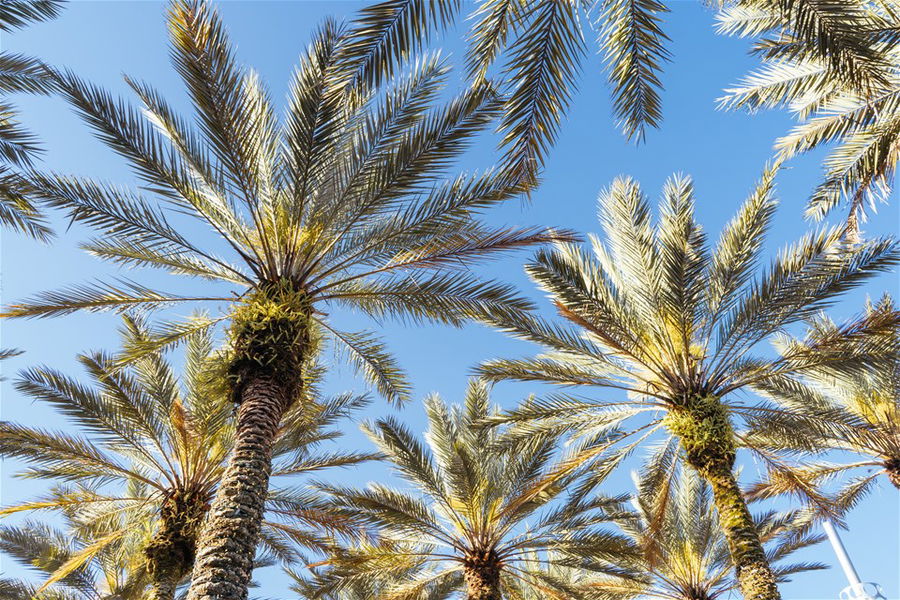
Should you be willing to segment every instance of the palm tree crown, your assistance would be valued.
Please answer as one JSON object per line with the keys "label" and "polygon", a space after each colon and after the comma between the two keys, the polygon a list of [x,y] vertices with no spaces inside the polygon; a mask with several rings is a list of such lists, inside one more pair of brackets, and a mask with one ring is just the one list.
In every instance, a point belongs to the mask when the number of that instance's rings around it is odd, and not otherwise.
{"label": "palm tree crown", "polygon": [[[892,3],[838,2],[814,2],[830,25],[817,35],[804,37],[780,30],[776,5],[789,3],[752,0],[725,9],[720,13],[719,26],[721,32],[759,37],[754,49],[763,57],[762,67],[749,75],[720,100],[722,107],[754,110],[782,106],[787,107],[798,116],[800,123],[775,143],[780,161],[825,145],[837,144],[824,161],[824,177],[809,199],[807,215],[820,219],[845,199],[849,201],[848,222],[851,240],[857,237],[860,217],[864,217],[865,206],[889,195],[900,154],[900,37],[900,13]],[[823,56],[821,49],[835,38],[830,33],[841,34],[846,52],[836,48]]]}
{"label": "palm tree crown", "polygon": [[[754,383],[841,362],[846,369],[868,365],[883,348],[880,343],[858,343],[894,326],[895,315],[873,315],[838,330],[812,347],[797,347],[775,359],[753,354],[758,344],[834,302],[839,294],[897,263],[899,246],[891,239],[878,239],[854,246],[843,245],[839,228],[809,234],[781,254],[761,276],[754,276],[775,206],[772,196],[774,171],[770,170],[724,231],[713,251],[694,217],[694,192],[690,180],[677,176],[664,186],[659,223],[653,224],[650,206],[635,181],[619,178],[600,196],[600,217],[606,239],[592,238],[593,256],[569,243],[539,253],[526,269],[574,329],[557,326],[535,318],[520,319],[510,315],[496,314],[491,322],[517,336],[546,346],[547,353],[536,358],[488,361],[479,370],[491,380],[511,379],[624,390],[630,396],[621,402],[559,395],[512,411],[499,420],[519,422],[519,433],[543,431],[567,432],[585,439],[607,438],[609,447],[637,433],[638,438],[622,448],[616,460],[621,460],[646,437],[663,428],[680,439],[686,458],[714,487],[719,514],[734,509],[727,522],[745,524],[729,538],[739,574],[763,572],[765,557],[733,475],[736,447],[744,438],[735,433],[733,418],[753,414],[754,405],[736,401],[734,392]],[[602,454],[603,446],[595,444],[584,451],[585,460]],[[774,578],[766,576],[767,597],[776,597]],[[628,429],[623,423],[642,414],[645,418]],[[742,569],[743,559],[758,566]]]}
{"label": "palm tree crown", "polygon": [[[98,352],[78,358],[94,383],[90,387],[52,369],[41,367],[25,371],[15,386],[25,395],[53,405],[82,429],[85,435],[50,431],[4,422],[0,426],[0,455],[24,460],[31,467],[20,474],[24,477],[46,479],[59,483],[48,496],[4,508],[0,514],[50,510],[61,512],[94,539],[83,552],[74,554],[44,584],[43,589],[89,563],[107,546],[135,548],[143,560],[132,560],[132,587],[142,581],[171,589],[154,597],[168,598],[193,566],[199,529],[226,468],[226,460],[235,435],[234,409],[221,383],[214,380],[216,354],[208,335],[194,334],[187,345],[183,388],[170,365],[157,354],[145,356],[126,369],[116,369],[116,357]],[[365,403],[365,397],[346,395],[317,402],[314,385],[306,385],[307,401],[296,405],[285,419],[273,450],[275,484],[267,499],[267,518],[262,527],[263,557],[285,561],[302,560],[301,547],[323,550],[329,542],[312,528],[326,523],[335,536],[347,527],[324,510],[324,505],[301,487],[284,485],[286,478],[335,466],[354,464],[373,455],[348,452],[323,452],[316,447],[338,433],[327,428]],[[147,338],[148,332],[143,322],[125,318],[122,344],[127,347]]]}
{"label": "palm tree crown", "polygon": [[[177,114],[149,84],[127,80],[144,105],[139,110],[69,73],[58,74],[58,86],[105,143],[128,159],[140,177],[164,204],[159,205],[122,187],[78,177],[32,174],[29,181],[46,201],[100,232],[101,237],[85,244],[86,250],[102,259],[134,267],[151,267],[234,286],[234,294],[188,297],[154,291],[132,282],[80,286],[10,307],[6,316],[47,316],[82,310],[154,308],[175,303],[214,301],[237,305],[258,293],[294,295],[323,333],[356,361],[389,399],[403,399],[407,387],[381,345],[367,335],[337,331],[326,321],[322,304],[343,305],[374,315],[457,323],[496,304],[519,309],[528,305],[507,286],[481,280],[456,268],[490,254],[556,238],[548,229],[489,228],[472,218],[479,211],[521,191],[495,172],[444,179],[445,172],[475,134],[484,129],[497,114],[499,99],[488,84],[469,90],[441,107],[434,100],[446,82],[447,70],[440,57],[430,56],[410,65],[410,74],[385,89],[348,84],[347,39],[336,24],[326,23],[295,70],[285,121],[280,126],[268,97],[256,74],[237,65],[218,15],[201,1],[174,2],[170,17],[175,66],[184,79],[196,109],[199,132]],[[160,328],[160,343],[172,343],[182,335],[229,318],[224,317],[168,323]],[[185,213],[210,229],[212,237],[189,234],[170,220]],[[221,240],[231,256],[217,253],[213,240]]]}
{"label": "palm tree crown", "polygon": [[[525,587],[556,597],[573,597],[565,581],[539,567],[545,563],[578,567],[594,572],[624,573],[609,562],[632,551],[622,539],[602,527],[621,509],[621,499],[566,491],[579,472],[564,461],[554,462],[554,440],[546,438],[506,446],[501,432],[484,428],[481,423],[497,412],[489,406],[488,387],[474,380],[467,390],[464,406],[449,408],[434,395],[425,402],[429,425],[426,450],[405,427],[387,418],[365,430],[413,491],[404,491],[374,483],[364,490],[329,486],[339,508],[374,529],[372,541],[336,553],[329,561],[330,568],[321,576],[320,594],[338,591],[345,587],[384,579],[387,584],[378,597],[395,599],[418,598],[421,593],[438,594],[461,590],[471,600],[497,600]],[[537,558],[551,550],[549,558]]]}
{"label": "palm tree crown", "polygon": [[[873,489],[882,474],[900,490],[900,326],[885,332],[883,341],[888,350],[885,359],[867,371],[844,370],[840,364],[822,366],[793,379],[763,383],[758,390],[772,399],[778,409],[760,413],[753,421],[751,435],[755,444],[777,451],[796,453],[802,462],[792,469],[791,478],[771,471],[767,479],[750,490],[756,496],[767,497],[788,493],[810,500],[809,491],[820,497],[819,489],[841,475],[852,475],[833,496],[831,510],[839,515],[853,508]],[[807,340],[786,339],[783,345],[784,352],[793,347],[813,345],[834,334],[837,328],[831,320],[821,316],[812,322]],[[867,308],[867,315],[883,315],[900,319],[890,297],[886,296],[879,302]],[[859,460],[843,463],[814,458],[827,452],[838,452],[858,456]]]}

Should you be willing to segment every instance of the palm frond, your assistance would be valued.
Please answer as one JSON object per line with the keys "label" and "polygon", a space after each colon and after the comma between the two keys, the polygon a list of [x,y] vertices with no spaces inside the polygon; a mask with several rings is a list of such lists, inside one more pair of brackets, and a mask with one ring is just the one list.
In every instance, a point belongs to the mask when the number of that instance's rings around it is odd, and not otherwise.
{"label": "palm frond", "polygon": [[65,4],[65,0],[7,0],[0,7],[0,30],[8,32],[21,28],[31,23],[45,21],[57,17]]}
{"label": "palm frond", "polygon": [[186,297],[170,295],[158,292],[127,280],[120,280],[115,284],[99,282],[92,284],[82,284],[58,291],[41,293],[19,304],[9,306],[3,316],[8,317],[46,317],[72,313],[80,310],[97,311],[114,310],[119,312],[138,307],[155,308],[172,303],[205,301],[228,302],[231,298],[213,297]]}
{"label": "palm frond", "polygon": [[0,224],[13,230],[21,232],[41,241],[47,241],[52,238],[53,232],[48,226],[46,217],[40,209],[32,196],[33,190],[25,178],[0,166]]}
{"label": "palm frond", "polygon": [[38,59],[17,53],[5,52],[0,52],[0,94],[17,93],[45,94],[51,91],[53,82],[49,68]]}
{"label": "palm frond", "polygon": [[597,21],[599,42],[609,74],[609,81],[613,88],[613,100],[618,124],[628,140],[643,141],[648,127],[659,128],[662,118],[660,91],[662,86],[659,76],[663,63],[669,61],[670,53],[665,45],[670,41],[662,29],[662,17],[668,10],[666,5],[656,0],[603,0],[602,12]]}
{"label": "palm frond", "polygon": [[347,41],[343,46],[339,56],[343,66],[346,87],[353,92],[358,87],[376,88],[393,75],[408,57],[422,50],[432,36],[448,27],[455,18],[462,4],[460,0],[452,0],[445,2],[429,2],[425,0],[383,0],[359,10],[356,17],[349,25],[346,33]]}
{"label": "palm frond", "polygon": [[380,340],[365,332],[345,332],[334,329],[327,324],[322,323],[322,327],[328,332],[329,336],[334,342],[336,351],[345,353],[351,362],[376,388],[384,397],[395,403],[401,403],[407,400],[411,391],[411,387],[404,372]]}
{"label": "palm frond", "polygon": [[524,182],[533,180],[544,164],[548,149],[555,141],[562,118],[567,111],[576,85],[576,79],[586,48],[583,40],[576,5],[569,2],[542,2],[530,4],[524,17],[521,33],[510,45],[505,76],[515,83],[506,105],[499,131],[502,135],[501,146],[506,149],[504,157],[506,168]]}

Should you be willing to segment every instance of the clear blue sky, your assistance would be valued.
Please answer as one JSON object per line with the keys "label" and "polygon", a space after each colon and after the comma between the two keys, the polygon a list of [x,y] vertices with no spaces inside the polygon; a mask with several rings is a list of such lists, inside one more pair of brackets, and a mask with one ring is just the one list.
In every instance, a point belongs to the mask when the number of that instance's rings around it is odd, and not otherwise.
{"label": "clear blue sky", "polygon": [[[716,112],[713,100],[753,64],[746,54],[746,42],[714,35],[711,13],[698,2],[674,0],[664,26],[672,39],[674,57],[663,78],[665,122],[640,148],[626,143],[614,127],[599,59],[595,55],[586,67],[575,108],[562,128],[559,143],[550,156],[544,183],[529,205],[513,203],[494,211],[490,219],[516,225],[546,224],[572,228],[584,232],[597,231],[595,202],[598,191],[619,174],[635,175],[653,197],[670,174],[680,171],[694,176],[699,202],[699,218],[714,237],[749,191],[771,153],[772,141],[792,124],[784,112],[756,115]],[[38,55],[52,64],[68,66],[83,76],[125,95],[129,92],[120,77],[124,73],[153,83],[179,106],[186,107],[184,92],[169,62],[162,2],[152,1],[72,2],[59,19],[0,39],[3,49]],[[459,400],[472,367],[486,358],[528,353],[535,349],[479,327],[418,329],[391,324],[368,324],[354,315],[340,315],[348,329],[368,326],[380,329],[414,380],[417,400],[397,414],[417,432],[424,428],[419,399],[435,390],[451,401]],[[359,6],[352,2],[268,2],[228,1],[220,7],[242,60],[256,68],[269,85],[273,98],[283,98],[292,66],[317,23],[326,15],[347,16]],[[80,252],[77,245],[87,232],[60,224],[61,237],[49,247],[4,232],[2,242],[2,300],[5,305],[38,291],[117,273],[115,269]],[[2,346],[26,349],[26,354],[3,364],[7,380],[27,365],[45,363],[77,375],[74,354],[89,349],[115,349],[117,316],[102,314],[2,323]],[[102,146],[60,100],[47,98],[20,98],[25,122],[41,135],[47,149],[45,161],[53,170],[99,177],[126,183],[134,181],[121,159]],[[850,516],[845,542],[864,580],[880,581],[890,599],[900,599],[900,508],[897,491],[882,482],[873,495]],[[772,254],[813,226],[802,219],[803,201],[818,177],[820,154],[793,161],[777,180],[782,202],[768,248]],[[846,582],[836,569],[800,575],[782,588],[786,599],[834,599]],[[19,397],[6,380],[3,384],[2,418],[49,427],[63,427],[63,421],[49,410]],[[898,293],[897,275],[883,276],[832,310],[834,318],[847,318],[860,310],[866,294]],[[3,465],[3,505],[36,495],[44,486],[9,478],[16,465],[9,462]],[[540,301],[521,269],[525,254],[486,267],[483,271],[515,283]],[[898,231],[898,202],[896,198],[863,227],[872,235]],[[276,569],[258,571],[262,597],[287,598],[286,579]],[[495,387],[494,401],[510,407],[530,391],[527,385],[505,384]],[[368,466],[333,474],[342,481],[363,481],[385,477],[383,466]],[[360,387],[348,367],[336,366],[327,387],[333,391]],[[465,168],[483,166],[494,157],[491,140],[486,139],[465,158]],[[156,273],[128,273],[163,289],[186,290],[184,283]],[[823,545],[805,552],[802,558],[835,564],[830,547]],[[369,448],[366,440],[349,424],[344,445]],[[457,33],[440,43],[457,61],[462,51]],[[371,418],[397,411],[377,400],[365,416]],[[612,480],[612,492],[631,489],[625,471]],[[744,476],[751,477],[757,466],[745,463]],[[3,558],[5,573],[19,573]]]}

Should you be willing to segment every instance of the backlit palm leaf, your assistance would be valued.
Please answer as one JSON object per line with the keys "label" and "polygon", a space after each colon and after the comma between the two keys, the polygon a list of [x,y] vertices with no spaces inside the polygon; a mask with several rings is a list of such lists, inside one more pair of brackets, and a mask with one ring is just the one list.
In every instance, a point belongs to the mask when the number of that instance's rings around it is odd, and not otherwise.
{"label": "backlit palm leaf", "polygon": [[865,216],[866,205],[888,197],[900,154],[899,101],[898,46],[886,32],[897,31],[899,14],[886,5],[848,0],[839,2],[750,0],[726,7],[719,16],[719,29],[724,33],[747,35],[765,34],[755,47],[763,59],[762,67],[748,76],[736,87],[726,90],[727,95],[720,100],[722,107],[757,109],[784,106],[795,112],[800,123],[775,143],[782,160],[824,145],[833,147],[824,164],[824,179],[810,197],[807,214],[818,220],[844,201],[848,204],[848,240],[858,239],[859,220]]}
{"label": "backlit palm leaf", "polygon": [[[797,454],[796,479],[786,478],[778,470],[770,470],[767,480],[754,486],[753,493],[762,497],[793,494],[805,497],[808,489],[819,493],[839,484],[834,494],[839,514],[849,510],[873,489],[881,473],[896,487],[900,487],[900,393],[897,375],[900,364],[900,330],[896,322],[897,312],[889,298],[885,297],[876,306],[870,306],[863,321],[880,320],[885,324],[879,335],[862,336],[852,342],[854,346],[868,346],[868,351],[884,353],[885,359],[866,371],[850,369],[841,361],[823,364],[800,377],[782,378],[761,382],[760,391],[773,400],[781,410],[762,410],[753,417],[753,436],[758,443],[774,450],[786,450]],[[782,356],[829,341],[838,329],[834,323],[822,318],[813,322],[806,340],[785,339],[780,346]],[[830,462],[815,456],[827,451],[840,451],[857,456],[850,462]]]}

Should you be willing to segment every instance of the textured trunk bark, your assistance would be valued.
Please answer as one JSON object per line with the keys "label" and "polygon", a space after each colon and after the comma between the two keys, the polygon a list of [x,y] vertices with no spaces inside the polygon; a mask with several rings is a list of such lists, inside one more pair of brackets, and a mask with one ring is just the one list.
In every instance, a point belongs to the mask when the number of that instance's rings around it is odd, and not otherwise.
{"label": "textured trunk bark", "polygon": [[501,600],[499,572],[492,572],[488,570],[466,567],[464,573],[467,589],[466,600]]}
{"label": "textured trunk bark", "polygon": [[192,569],[196,549],[197,533],[206,513],[206,502],[192,494],[171,493],[160,508],[161,518],[153,537],[144,549],[148,574],[152,585],[150,593],[151,600],[173,600],[176,587]]}
{"label": "textured trunk bark", "polygon": [[170,579],[162,579],[158,580],[154,580],[152,584],[148,600],[174,600],[177,585],[177,581]]}
{"label": "textured trunk bark", "polygon": [[731,469],[716,473],[704,474],[712,489],[714,502],[718,512],[719,523],[728,542],[742,594],[746,600],[781,600],[774,575],[769,565],[754,522]]}
{"label": "textured trunk bark", "polygon": [[248,378],[241,388],[235,440],[230,460],[218,489],[200,538],[188,596],[188,600],[245,600],[253,568],[253,560],[258,541],[271,470],[272,448],[281,419],[291,403],[294,386],[269,374],[257,374]]}
{"label": "textured trunk bark", "polygon": [[688,462],[711,486],[720,525],[727,540],[741,591],[745,600],[781,600],[774,575],[767,561],[757,529],[733,473],[736,451],[734,434],[727,408],[715,396],[687,398],[684,405],[672,409],[666,419],[667,428],[680,438]]}
{"label": "textured trunk bark", "polygon": [[500,564],[499,559],[494,549],[472,551],[464,561],[464,576],[467,588],[466,600],[501,600],[500,573]]}

